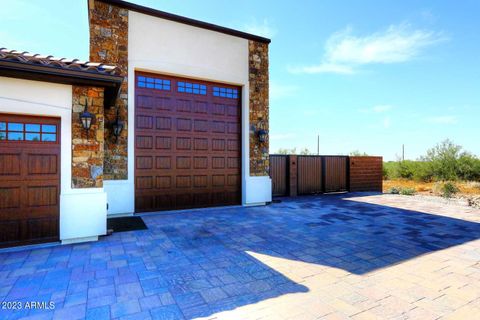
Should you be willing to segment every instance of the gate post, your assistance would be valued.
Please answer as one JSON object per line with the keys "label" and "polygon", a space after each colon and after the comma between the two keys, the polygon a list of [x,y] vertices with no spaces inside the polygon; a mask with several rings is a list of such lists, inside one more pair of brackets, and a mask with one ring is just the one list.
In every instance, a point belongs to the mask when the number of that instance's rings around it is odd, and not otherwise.
{"label": "gate post", "polygon": [[297,156],[295,155],[290,155],[288,156],[289,180],[288,178],[289,184],[289,197],[293,197],[297,196],[297,171],[298,173],[297,166]]}

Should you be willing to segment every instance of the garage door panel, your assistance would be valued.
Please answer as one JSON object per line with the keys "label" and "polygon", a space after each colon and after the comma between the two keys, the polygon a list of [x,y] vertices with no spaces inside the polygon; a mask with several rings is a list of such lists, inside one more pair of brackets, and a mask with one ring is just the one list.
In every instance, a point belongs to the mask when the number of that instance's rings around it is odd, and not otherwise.
{"label": "garage door panel", "polygon": [[[170,84],[168,91],[142,88],[136,91],[136,102],[143,104],[135,106],[136,118],[141,120],[135,126],[135,174],[136,212],[145,212],[217,205],[239,204],[241,192],[240,175],[240,99],[232,97],[235,90],[238,96],[239,89],[232,87],[194,80],[146,74],[137,74],[137,87],[145,85],[139,81],[139,77],[168,80]],[[214,96],[214,91],[224,97]]]}
{"label": "garage door panel", "polygon": [[156,129],[159,130],[172,130],[172,118],[170,117],[165,117],[161,116],[163,117],[156,117]]}
{"label": "garage door panel", "polygon": [[195,119],[194,122],[194,131],[197,132],[208,132],[209,127],[209,123],[208,120],[204,119]]}
{"label": "garage door panel", "polygon": [[205,116],[208,112],[208,102],[204,101],[195,101],[194,106],[194,110],[193,110],[197,115],[198,117],[198,114],[205,114]]}
{"label": "garage door panel", "polygon": [[172,137],[164,136],[159,136],[155,138],[156,142],[156,146],[155,144],[156,149],[165,150],[171,150],[172,148]]}
{"label": "garage door panel", "polygon": [[[0,122],[13,123],[13,125],[6,126],[21,140],[0,140],[0,247],[19,245],[58,240],[59,230],[58,224],[59,214],[60,170],[60,138],[58,134],[60,130],[60,120],[56,118],[50,118],[0,114]],[[8,131],[6,137],[10,136]]]}
{"label": "garage door panel", "polygon": [[58,223],[58,219],[50,219],[29,219],[26,224],[26,229],[27,227],[26,233],[30,236],[33,241],[45,238],[54,240],[57,235],[57,231],[59,227]]}
{"label": "garage door panel", "polygon": [[[10,183],[13,185],[8,185],[8,183],[2,183],[2,186],[0,188],[0,210],[13,209],[20,209],[21,197],[21,187],[16,183]],[[1,212],[0,215],[1,217]]]}
{"label": "garage door panel", "polygon": [[204,151],[208,150],[209,143],[208,142],[208,138],[194,138],[194,150],[199,151]]}
{"label": "garage door panel", "polygon": [[8,150],[0,155],[0,177],[5,176],[11,177],[12,176],[21,176],[21,151]]}
{"label": "garage door panel", "polygon": [[27,155],[27,175],[58,175],[58,156],[55,154],[47,154],[37,153],[39,154],[29,152]]}
{"label": "garage door panel", "polygon": [[177,137],[176,140],[176,149],[179,150],[183,151],[188,150],[192,150],[192,138],[188,137]]}
{"label": "garage door panel", "polygon": [[170,176],[157,176],[156,179],[156,189],[163,189],[168,190],[172,188],[172,177]]}
{"label": "garage door panel", "polygon": [[47,185],[45,186],[31,186],[27,187],[27,207],[31,208],[46,207],[54,207],[58,205],[58,195],[59,191],[56,185]]}
{"label": "garage door panel", "polygon": [[194,166],[193,164],[194,169],[207,169],[208,167],[208,156],[194,156]]}
{"label": "garage door panel", "polygon": [[148,149],[153,149],[154,145],[153,143],[154,137],[150,136],[140,135],[135,137],[136,142],[135,140],[137,150],[140,149],[145,149],[150,150]]}
{"label": "garage door panel", "polygon": [[21,221],[17,220],[8,220],[6,221],[0,221],[0,230],[2,230],[2,232],[0,232],[0,243],[2,243],[3,248],[11,243],[14,244],[14,243],[19,241],[20,237],[20,225]]}
{"label": "garage door panel", "polygon": [[140,212],[144,212],[151,211],[152,208],[155,208],[155,196],[153,195],[139,195],[137,194],[135,198],[135,207],[136,211]]}
{"label": "garage door panel", "polygon": [[136,117],[136,128],[141,129],[153,129],[153,126],[154,120],[152,116],[144,115],[140,116],[140,115]]}
{"label": "garage door panel", "polygon": [[184,112],[188,112],[188,113],[192,112],[192,101],[190,100],[183,99],[179,99],[175,101],[176,109],[176,111],[181,113]]}

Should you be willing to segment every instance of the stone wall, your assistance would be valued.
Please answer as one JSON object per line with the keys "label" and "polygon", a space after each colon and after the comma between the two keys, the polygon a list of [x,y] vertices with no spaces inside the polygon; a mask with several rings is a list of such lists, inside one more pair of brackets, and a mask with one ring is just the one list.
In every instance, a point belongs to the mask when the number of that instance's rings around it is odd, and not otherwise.
{"label": "stone wall", "polygon": [[268,44],[253,41],[249,41],[249,94],[250,98],[249,105],[250,136],[249,140],[250,144],[250,176],[269,176],[269,134],[265,142],[261,143],[256,134],[259,122],[262,121],[266,124],[266,129],[269,130],[269,71],[268,48]]}
{"label": "stone wall", "polygon": [[[113,64],[120,68],[121,74],[124,78],[120,93],[115,106],[105,106],[105,122],[104,139],[105,143],[104,176],[104,180],[122,180],[127,179],[128,157],[127,141],[128,139],[128,102],[127,97],[128,87],[127,83],[128,67],[128,10],[107,4],[97,0],[89,0],[90,45],[90,60],[92,61]],[[112,132],[111,123],[115,121],[116,117],[116,107],[118,107],[120,119],[124,122],[124,127],[121,135],[116,143]]]}
{"label": "stone wall", "polygon": [[383,174],[382,170],[383,166],[383,158],[381,157],[362,156],[358,157],[354,156],[351,156],[349,162],[350,160],[350,192],[361,191],[382,192],[383,178]]}
{"label": "stone wall", "polygon": [[[78,86],[73,86],[72,113],[72,188],[82,188],[103,187],[104,150],[104,92],[103,88],[99,88]],[[96,116],[93,122],[87,136],[87,132],[83,127],[80,120],[80,114],[84,111],[87,100],[88,102],[88,111]]]}

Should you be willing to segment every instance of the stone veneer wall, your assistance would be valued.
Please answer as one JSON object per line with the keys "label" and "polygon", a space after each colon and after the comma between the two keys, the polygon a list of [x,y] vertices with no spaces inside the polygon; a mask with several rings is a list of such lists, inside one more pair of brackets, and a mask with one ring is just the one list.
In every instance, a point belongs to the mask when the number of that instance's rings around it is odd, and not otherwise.
{"label": "stone veneer wall", "polygon": [[250,144],[250,176],[269,176],[269,136],[264,143],[260,143],[255,133],[258,124],[262,118],[266,125],[268,131],[269,115],[269,71],[268,48],[268,44],[253,41],[249,41],[249,94],[250,98],[249,105],[250,136],[249,140]]}
{"label": "stone veneer wall", "polygon": [[[72,113],[72,188],[82,188],[103,187],[104,148],[104,89],[100,88],[77,86],[73,86]],[[95,115],[95,120],[92,124],[91,128],[88,132],[88,136],[80,121],[80,114],[84,111],[87,100],[88,102],[88,111]]]}
{"label": "stone veneer wall", "polygon": [[[90,47],[90,60],[92,61],[113,64],[119,67],[124,78],[120,93],[115,106],[105,106],[105,138],[104,180],[123,180],[127,179],[128,169],[128,150],[127,146],[128,134],[128,102],[127,98],[128,86],[127,82],[128,68],[128,10],[99,1],[89,0]],[[118,107],[120,119],[124,122],[124,127],[121,135],[116,143],[110,124],[116,120],[116,107]]]}

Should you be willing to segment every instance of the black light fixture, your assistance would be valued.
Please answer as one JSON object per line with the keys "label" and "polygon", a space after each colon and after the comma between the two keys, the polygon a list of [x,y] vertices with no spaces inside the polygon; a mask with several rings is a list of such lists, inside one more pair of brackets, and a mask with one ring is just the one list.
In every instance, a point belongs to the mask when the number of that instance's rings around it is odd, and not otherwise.
{"label": "black light fixture", "polygon": [[257,129],[256,133],[260,142],[266,142],[268,135],[268,131],[266,128],[266,122],[262,119],[264,118],[259,118],[259,120],[257,124]]}
{"label": "black light fixture", "polygon": [[80,114],[80,118],[82,126],[86,131],[87,137],[88,139],[88,131],[90,130],[91,126],[95,119],[95,117],[92,113],[88,112],[88,99],[86,100],[84,111]]}
{"label": "black light fixture", "polygon": [[115,137],[115,142],[119,141],[118,140],[119,135],[120,136],[122,131],[124,127],[124,125],[123,121],[120,120],[119,113],[119,107],[117,107],[116,113],[116,117],[115,121],[112,124],[113,134]]}

